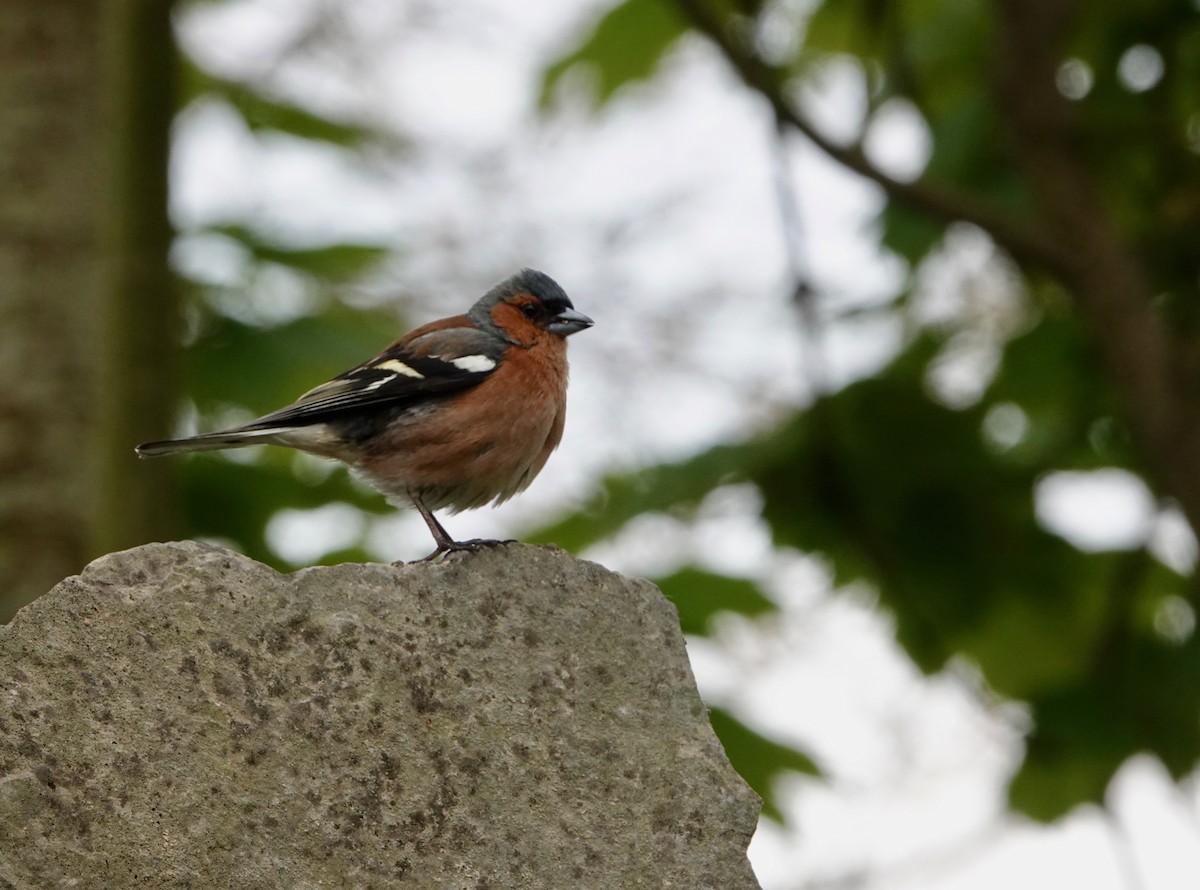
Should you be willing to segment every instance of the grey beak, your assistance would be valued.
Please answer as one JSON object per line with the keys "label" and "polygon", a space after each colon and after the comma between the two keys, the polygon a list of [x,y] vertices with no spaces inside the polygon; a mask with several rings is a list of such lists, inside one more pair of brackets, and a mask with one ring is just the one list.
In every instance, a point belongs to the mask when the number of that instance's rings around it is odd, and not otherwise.
{"label": "grey beak", "polygon": [[572,308],[561,310],[546,328],[551,332],[565,337],[590,327],[594,324],[593,320]]}

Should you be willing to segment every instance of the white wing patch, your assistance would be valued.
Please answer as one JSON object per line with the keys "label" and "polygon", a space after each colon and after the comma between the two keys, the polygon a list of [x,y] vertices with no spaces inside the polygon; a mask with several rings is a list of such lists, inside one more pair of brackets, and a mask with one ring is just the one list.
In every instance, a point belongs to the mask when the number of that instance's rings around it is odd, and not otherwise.
{"label": "white wing patch", "polygon": [[362,388],[361,392],[368,392],[378,388],[396,378],[397,374],[393,373],[374,381],[373,381]]}
{"label": "white wing patch", "polygon": [[474,373],[482,373],[490,371],[496,367],[496,362],[492,359],[485,355],[477,354],[458,357],[451,360],[452,364],[462,370]]}
{"label": "white wing patch", "polygon": [[396,359],[390,359],[373,366],[374,368],[381,369],[390,370],[402,375],[424,380],[425,375],[414,369],[408,365]]}

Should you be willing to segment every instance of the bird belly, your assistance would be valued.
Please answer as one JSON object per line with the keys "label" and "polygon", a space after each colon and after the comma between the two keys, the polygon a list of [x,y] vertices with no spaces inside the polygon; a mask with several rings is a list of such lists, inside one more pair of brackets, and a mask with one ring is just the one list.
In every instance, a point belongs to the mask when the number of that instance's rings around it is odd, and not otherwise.
{"label": "bird belly", "polygon": [[453,512],[501,502],[526,488],[540,471],[561,438],[564,416],[562,400],[530,393],[515,406],[510,402],[479,398],[474,390],[447,401],[444,406],[454,410],[424,412],[410,423],[402,419],[387,432],[388,441],[364,453],[355,466],[364,480],[396,502],[406,502],[409,494],[418,494],[429,509],[448,509]]}

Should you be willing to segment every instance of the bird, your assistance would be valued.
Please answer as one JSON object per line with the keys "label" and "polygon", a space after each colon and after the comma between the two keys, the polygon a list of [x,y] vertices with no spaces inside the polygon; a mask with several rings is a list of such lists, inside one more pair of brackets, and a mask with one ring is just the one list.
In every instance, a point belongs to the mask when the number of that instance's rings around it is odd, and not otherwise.
{"label": "bird", "polygon": [[491,288],[467,312],[419,326],[369,360],[304,393],[295,402],[238,427],[189,437],[141,443],[134,451],[142,458],[178,453],[226,449],[265,444],[283,446],[339,461],[398,507],[413,506],[425,522],[437,545],[426,561],[452,551],[469,551],[504,542],[476,539],[456,542],[433,514],[437,510],[460,511],[503,502],[528,487],[561,441],[565,423],[568,370],[566,337],[593,326],[592,319],[576,310],[564,290],[547,274],[527,267]]}

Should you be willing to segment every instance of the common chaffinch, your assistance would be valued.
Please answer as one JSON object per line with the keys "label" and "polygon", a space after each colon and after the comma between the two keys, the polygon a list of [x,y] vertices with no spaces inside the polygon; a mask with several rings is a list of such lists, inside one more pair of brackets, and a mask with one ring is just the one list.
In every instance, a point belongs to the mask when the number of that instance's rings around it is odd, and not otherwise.
{"label": "common chaffinch", "polygon": [[452,512],[504,501],[529,486],[559,443],[564,429],[568,372],[566,337],[592,326],[592,320],[578,311],[558,284],[542,272],[526,268],[489,290],[466,314],[431,322],[402,337],[374,358],[310,390],[292,404],[236,428],[180,439],[150,442],[135,447],[139,457],[267,444],[280,445],[341,461],[395,504],[412,504],[425,521],[437,544],[429,560],[446,551],[475,549],[496,541],[454,541],[432,513],[444,507]]}

